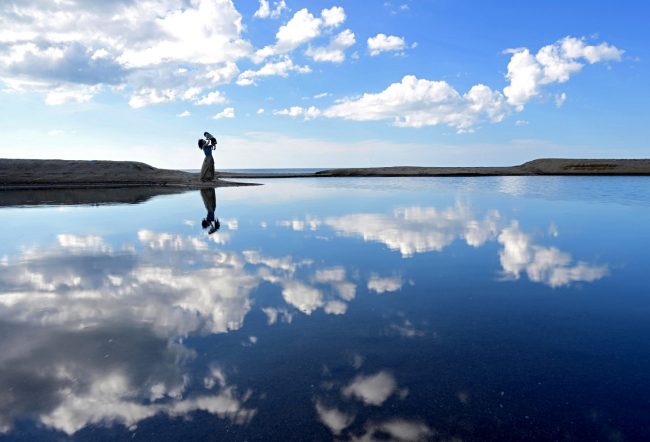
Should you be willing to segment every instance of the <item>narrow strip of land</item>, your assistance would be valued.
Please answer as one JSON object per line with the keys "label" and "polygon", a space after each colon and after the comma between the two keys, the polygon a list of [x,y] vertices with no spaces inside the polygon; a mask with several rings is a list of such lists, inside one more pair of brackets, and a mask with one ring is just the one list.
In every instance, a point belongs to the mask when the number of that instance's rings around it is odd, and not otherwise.
{"label": "narrow strip of land", "polygon": [[[140,162],[118,161],[79,161],[57,160],[0,159],[0,190],[17,189],[89,189],[139,187],[158,187],[188,189],[245,185],[245,183],[234,183],[219,179],[209,182],[200,181],[199,174],[176,170],[159,169]],[[539,159],[519,165],[507,167],[411,167],[407,166],[368,168],[351,168],[331,169],[310,173],[238,173],[218,172],[219,178],[289,178],[312,177],[402,177],[485,176],[574,175],[650,175],[650,159]]]}
{"label": "narrow strip of land", "polygon": [[257,173],[219,173],[220,177],[227,178],[283,178],[306,177],[419,177],[470,176],[518,176],[541,175],[650,175],[650,159],[537,159],[517,166],[495,167],[424,167],[404,166],[386,167],[326,169],[312,174],[302,173],[261,174]]}

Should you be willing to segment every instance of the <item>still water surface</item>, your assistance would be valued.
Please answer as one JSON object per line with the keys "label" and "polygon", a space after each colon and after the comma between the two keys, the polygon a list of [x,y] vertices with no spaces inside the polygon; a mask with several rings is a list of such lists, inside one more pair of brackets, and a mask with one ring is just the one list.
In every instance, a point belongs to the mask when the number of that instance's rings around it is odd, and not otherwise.
{"label": "still water surface", "polygon": [[200,225],[207,212],[200,192],[159,196],[137,205],[11,207],[0,209],[0,440],[650,440],[650,395],[650,199],[647,178],[598,177],[491,177],[487,178],[333,179],[266,180],[264,186],[216,189],[216,214],[222,227],[210,236]]}

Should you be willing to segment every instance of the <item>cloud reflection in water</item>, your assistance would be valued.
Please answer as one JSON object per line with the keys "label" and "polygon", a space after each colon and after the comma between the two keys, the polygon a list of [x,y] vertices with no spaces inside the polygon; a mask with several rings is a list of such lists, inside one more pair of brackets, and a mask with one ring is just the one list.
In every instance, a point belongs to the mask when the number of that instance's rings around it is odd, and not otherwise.
{"label": "cloud reflection in water", "polygon": [[[240,232],[237,220],[227,221],[231,232],[219,236],[185,235],[144,229],[137,231],[135,244],[114,245],[97,235],[57,234],[55,245],[26,248],[20,256],[4,256],[0,262],[0,327],[4,341],[0,360],[0,431],[11,431],[14,420],[29,417],[46,426],[71,434],[91,424],[132,426],[159,413],[177,417],[200,409],[242,425],[250,421],[257,411],[247,404],[250,394],[227,382],[226,370],[214,364],[198,379],[188,379],[186,364],[197,355],[182,343],[186,336],[224,333],[241,329],[247,316],[256,307],[266,315],[268,326],[291,322],[296,314],[312,315],[319,310],[330,315],[344,315],[360,289],[379,294],[403,290],[403,274],[383,275],[371,271],[365,284],[352,270],[340,265],[317,265],[315,259],[267,256],[260,250],[229,251],[216,249],[212,241],[224,245]],[[331,229],[344,237],[359,236],[366,241],[379,242],[406,258],[422,252],[441,251],[458,239],[475,248],[492,241],[500,244],[499,258],[503,273],[514,279],[525,273],[530,280],[554,287],[600,279],[607,274],[607,266],[574,261],[569,252],[536,244],[532,236],[523,232],[515,219],[509,223],[495,209],[477,218],[469,208],[460,204],[441,210],[430,207],[406,207],[387,214],[355,214],[319,219],[280,221],[275,224],[298,232]],[[357,375],[339,390],[342,398],[375,407],[381,406],[392,396],[406,394],[407,389],[399,390],[394,376],[387,370],[368,375]],[[367,422],[358,440],[373,439],[378,433],[399,440],[429,439],[434,431],[421,422],[397,418]],[[337,436],[354,422],[355,414],[316,399],[316,416]],[[250,294],[264,282],[276,287],[284,304],[255,306]],[[412,338],[425,335],[407,319],[390,327],[401,337]],[[199,394],[190,387],[198,382],[204,390]]]}

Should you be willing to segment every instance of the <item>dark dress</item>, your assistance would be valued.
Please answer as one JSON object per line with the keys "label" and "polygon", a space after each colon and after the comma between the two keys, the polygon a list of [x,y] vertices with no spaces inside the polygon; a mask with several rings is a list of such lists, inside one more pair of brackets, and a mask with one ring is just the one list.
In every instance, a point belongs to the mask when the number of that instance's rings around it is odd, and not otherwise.
{"label": "dark dress", "polygon": [[200,177],[202,181],[210,181],[214,180],[215,176],[215,171],[214,160],[212,154],[212,146],[208,145],[204,146],[203,150],[205,154],[205,157],[202,165]]}

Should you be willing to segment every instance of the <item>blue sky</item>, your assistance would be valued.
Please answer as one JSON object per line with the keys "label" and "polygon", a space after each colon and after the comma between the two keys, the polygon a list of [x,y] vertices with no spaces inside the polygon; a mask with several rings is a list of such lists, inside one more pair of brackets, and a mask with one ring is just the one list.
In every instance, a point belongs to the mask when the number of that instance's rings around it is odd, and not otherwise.
{"label": "blue sky", "polygon": [[198,168],[202,156],[195,143],[205,129],[217,136],[216,168],[323,167],[410,165],[509,165],[540,157],[650,157],[647,104],[650,100],[647,21],[650,6],[641,1],[505,2],[416,0],[388,1],[341,1],[117,0],[109,3],[98,0],[10,1],[0,4],[0,157],[136,160],[168,168]]}

